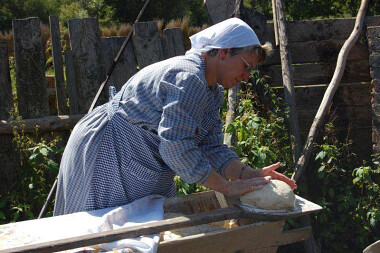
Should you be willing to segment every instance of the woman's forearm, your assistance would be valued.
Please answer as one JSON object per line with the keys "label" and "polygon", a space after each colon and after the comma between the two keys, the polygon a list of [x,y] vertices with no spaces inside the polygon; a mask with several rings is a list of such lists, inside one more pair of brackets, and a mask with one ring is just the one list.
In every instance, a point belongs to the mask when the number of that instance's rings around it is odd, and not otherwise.
{"label": "woman's forearm", "polygon": [[[241,179],[245,179],[252,178],[260,176],[259,171],[252,168],[248,165],[243,163],[239,160],[233,160],[233,161],[229,163],[226,167],[225,174],[226,178],[228,178],[232,180]],[[243,169],[244,166],[244,171]]]}

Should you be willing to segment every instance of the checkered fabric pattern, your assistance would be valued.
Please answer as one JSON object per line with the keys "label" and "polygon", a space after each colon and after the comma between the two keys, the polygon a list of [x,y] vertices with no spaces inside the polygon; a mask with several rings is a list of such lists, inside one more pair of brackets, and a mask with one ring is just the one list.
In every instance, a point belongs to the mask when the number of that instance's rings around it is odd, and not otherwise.
{"label": "checkered fabric pattern", "polygon": [[70,137],[63,156],[60,169],[55,209],[55,215],[122,205],[151,194],[160,194],[167,197],[176,195],[173,179],[175,173],[188,183],[204,183],[213,169],[223,176],[226,165],[233,160],[238,159],[237,154],[223,144],[222,123],[219,116],[219,112],[223,99],[223,88],[219,85],[208,87],[205,79],[204,63],[198,53],[177,57],[153,64],[141,70],[129,80],[110,102],[97,108],[91,113],[85,116],[75,127]]}

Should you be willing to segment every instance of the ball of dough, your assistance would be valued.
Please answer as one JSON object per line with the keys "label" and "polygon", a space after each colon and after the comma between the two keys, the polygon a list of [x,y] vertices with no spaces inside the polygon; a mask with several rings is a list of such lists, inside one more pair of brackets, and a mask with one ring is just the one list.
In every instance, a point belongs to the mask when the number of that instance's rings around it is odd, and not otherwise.
{"label": "ball of dough", "polygon": [[271,180],[268,184],[264,185],[261,189],[250,192],[245,194],[240,197],[241,202],[250,206],[257,207],[263,209],[293,209],[295,205],[295,195],[292,190],[290,186],[284,182],[279,180]]}

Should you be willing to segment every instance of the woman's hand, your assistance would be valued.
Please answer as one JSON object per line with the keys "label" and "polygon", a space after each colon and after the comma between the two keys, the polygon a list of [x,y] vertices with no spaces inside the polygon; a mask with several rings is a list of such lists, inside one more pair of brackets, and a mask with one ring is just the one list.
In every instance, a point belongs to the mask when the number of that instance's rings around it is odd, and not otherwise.
{"label": "woman's hand", "polygon": [[280,162],[277,163],[266,167],[265,167],[259,170],[257,175],[260,177],[264,177],[269,176],[273,179],[279,180],[283,181],[289,185],[293,190],[297,188],[297,185],[295,181],[289,178],[283,174],[276,171],[275,170],[280,167]]}
{"label": "woman's hand", "polygon": [[[284,181],[286,183],[293,189],[297,188],[296,182],[292,180],[286,176],[276,171],[275,170],[280,167],[280,162],[263,168],[258,170],[254,169],[249,166],[245,167],[246,165],[239,160],[238,159],[231,162],[231,163],[226,166],[225,175],[228,178],[233,179],[231,180],[244,179],[257,178],[269,176],[273,179]],[[246,169],[241,174],[243,166]]]}
{"label": "woman's hand", "polygon": [[271,178],[270,176],[262,177],[258,177],[246,179],[242,179],[227,181],[217,173],[214,170],[209,177],[203,184],[205,186],[213,190],[220,192],[229,196],[234,196],[241,195],[248,192],[262,188],[264,185],[269,183]]}
{"label": "woman's hand", "polygon": [[270,176],[265,176],[267,177],[259,177],[247,179],[240,179],[227,182],[226,192],[225,190],[224,194],[228,196],[233,196],[242,195],[249,192],[256,190],[261,189],[264,185],[269,183],[271,178]]}

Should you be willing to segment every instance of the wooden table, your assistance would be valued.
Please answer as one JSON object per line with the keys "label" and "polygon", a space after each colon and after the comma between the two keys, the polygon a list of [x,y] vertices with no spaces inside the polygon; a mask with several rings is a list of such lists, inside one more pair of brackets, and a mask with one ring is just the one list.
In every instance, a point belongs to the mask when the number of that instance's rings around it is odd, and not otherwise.
{"label": "wooden table", "polygon": [[[222,195],[212,191],[165,199],[164,206],[165,213],[173,213],[179,216],[133,227],[125,228],[60,240],[21,247],[5,250],[0,252],[52,252],[92,245],[145,235],[153,234],[193,226],[202,227],[202,224],[208,224],[214,228],[206,231],[199,229],[193,234],[183,237],[167,241],[161,241],[158,247],[158,253],[181,252],[179,253],[194,252],[200,253],[205,252],[276,252],[279,246],[305,240],[311,235],[312,227],[306,227],[285,231],[283,229],[286,219],[304,215],[321,210],[320,206],[297,196],[296,207],[293,211],[266,211],[258,209],[250,209],[239,204],[227,207]],[[244,225],[231,228],[222,225],[232,219],[244,220]]]}

